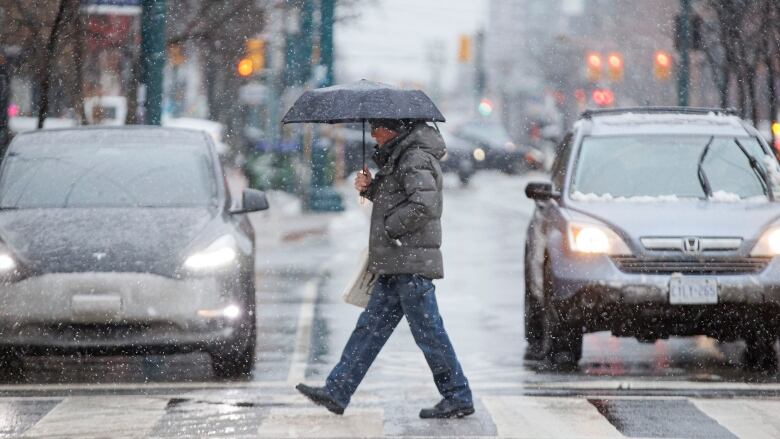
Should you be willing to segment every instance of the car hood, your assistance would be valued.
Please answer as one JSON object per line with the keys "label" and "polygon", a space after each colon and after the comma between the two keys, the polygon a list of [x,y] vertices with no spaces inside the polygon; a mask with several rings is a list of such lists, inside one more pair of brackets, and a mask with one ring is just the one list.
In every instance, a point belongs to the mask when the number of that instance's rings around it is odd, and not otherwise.
{"label": "car hood", "polygon": [[203,230],[215,217],[216,211],[205,208],[107,208],[25,209],[0,212],[0,236],[19,260],[24,268],[36,274],[91,271],[106,272],[146,272],[173,277],[181,265],[184,253]]}
{"label": "car hood", "polygon": [[749,241],[758,238],[763,229],[780,217],[780,203],[759,202],[743,202],[733,203],[698,200],[694,201],[654,202],[647,203],[637,202],[574,202],[567,204],[568,208],[599,220],[634,239],[650,236],[739,237]]}

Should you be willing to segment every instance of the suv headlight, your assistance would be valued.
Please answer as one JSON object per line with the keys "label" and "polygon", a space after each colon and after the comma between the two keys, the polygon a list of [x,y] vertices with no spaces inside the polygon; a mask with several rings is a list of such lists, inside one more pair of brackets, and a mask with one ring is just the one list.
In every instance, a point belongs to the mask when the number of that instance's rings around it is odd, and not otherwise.
{"label": "suv headlight", "polygon": [[0,274],[3,274],[11,272],[16,269],[16,263],[13,257],[9,253],[5,252],[0,252]]}
{"label": "suv headlight", "polygon": [[224,235],[214,241],[206,248],[187,257],[184,263],[184,267],[193,271],[202,271],[221,268],[229,264],[235,260],[237,256],[235,238],[231,235]]}
{"label": "suv headlight", "polygon": [[755,245],[751,252],[751,256],[757,256],[772,257],[780,254],[780,226],[775,226],[764,232]]}
{"label": "suv headlight", "polygon": [[625,243],[616,233],[606,226],[588,223],[569,222],[568,227],[568,232],[567,236],[570,250],[576,253],[600,254],[613,255],[630,255],[631,251]]}

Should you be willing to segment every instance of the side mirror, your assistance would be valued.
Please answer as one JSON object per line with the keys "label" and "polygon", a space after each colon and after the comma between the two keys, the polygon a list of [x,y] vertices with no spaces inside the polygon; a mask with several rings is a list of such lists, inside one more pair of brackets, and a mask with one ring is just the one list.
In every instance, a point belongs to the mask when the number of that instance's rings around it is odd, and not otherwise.
{"label": "side mirror", "polygon": [[553,191],[551,183],[545,182],[532,182],[528,183],[525,189],[525,193],[528,198],[537,201],[547,201],[551,199],[556,199],[560,198],[560,194]]}
{"label": "side mirror", "polygon": [[230,211],[234,214],[248,213],[266,210],[270,207],[266,196],[264,192],[254,189],[243,189],[242,198],[242,205],[240,209]]}

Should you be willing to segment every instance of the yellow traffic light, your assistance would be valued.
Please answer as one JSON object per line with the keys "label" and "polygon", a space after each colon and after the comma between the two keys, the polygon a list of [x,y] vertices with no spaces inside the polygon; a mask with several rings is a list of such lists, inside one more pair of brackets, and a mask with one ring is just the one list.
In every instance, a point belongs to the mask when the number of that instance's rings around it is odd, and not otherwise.
{"label": "yellow traffic light", "polygon": [[467,35],[461,35],[459,40],[458,59],[459,63],[466,63],[470,62],[471,58],[471,44],[472,46],[471,38]]}
{"label": "yellow traffic light", "polygon": [[248,77],[254,73],[253,61],[249,58],[242,58],[239,62],[237,66],[237,73],[242,77]]}
{"label": "yellow traffic light", "polygon": [[602,59],[600,54],[595,52],[591,52],[586,55],[586,73],[587,79],[591,82],[595,82],[599,81],[601,77],[602,67]]}
{"label": "yellow traffic light", "polygon": [[252,61],[253,69],[255,71],[262,71],[265,67],[265,41],[261,39],[254,38],[246,40],[246,53],[248,58]]}
{"label": "yellow traffic light", "polygon": [[624,67],[624,63],[623,59],[621,55],[617,53],[610,53],[608,56],[607,61],[609,78],[613,81],[621,81],[623,78]]}
{"label": "yellow traffic light", "polygon": [[780,137],[780,122],[779,122],[776,121],[771,124],[771,130],[774,137]]}
{"label": "yellow traffic light", "polygon": [[655,52],[654,57],[654,75],[657,80],[662,81],[666,81],[671,79],[672,73],[672,58],[670,54],[662,50],[660,50]]}

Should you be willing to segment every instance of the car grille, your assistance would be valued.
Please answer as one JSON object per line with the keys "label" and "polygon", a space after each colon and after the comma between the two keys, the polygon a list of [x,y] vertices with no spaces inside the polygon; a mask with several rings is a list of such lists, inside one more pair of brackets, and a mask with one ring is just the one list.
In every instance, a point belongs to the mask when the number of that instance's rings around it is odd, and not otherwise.
{"label": "car grille", "polygon": [[652,274],[671,274],[675,273],[690,274],[745,274],[758,273],[765,269],[771,258],[753,257],[729,258],[685,259],[653,258],[623,257],[613,257],[612,259],[620,271],[627,273]]}

